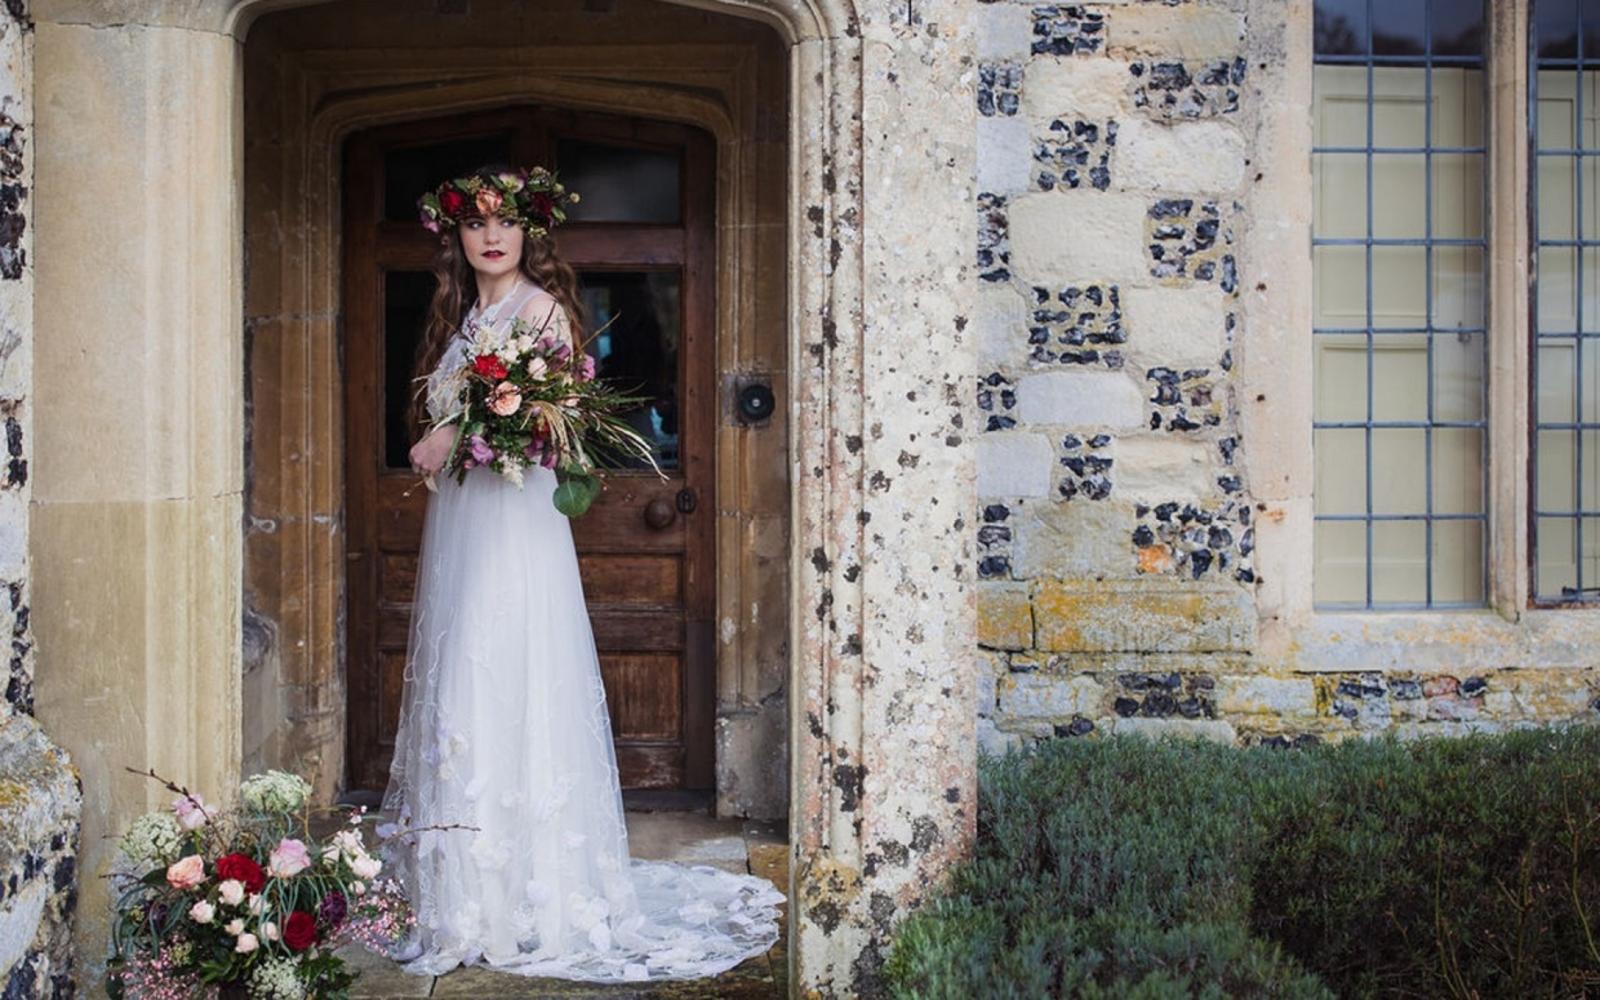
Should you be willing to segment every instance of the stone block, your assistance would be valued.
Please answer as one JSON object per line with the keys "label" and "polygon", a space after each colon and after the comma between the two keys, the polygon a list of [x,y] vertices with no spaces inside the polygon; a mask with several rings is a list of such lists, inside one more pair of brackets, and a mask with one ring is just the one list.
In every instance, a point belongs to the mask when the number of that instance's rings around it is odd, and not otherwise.
{"label": "stone block", "polygon": [[1146,582],[1084,581],[1039,581],[1033,593],[1035,648],[1046,651],[1110,653],[1123,652],[1168,653],[1246,652],[1254,647],[1256,622],[1254,603],[1247,591],[1233,586],[1188,587],[1155,577]]}
{"label": "stone block", "polygon": [[984,584],[977,589],[977,641],[980,646],[995,649],[1019,651],[1033,647],[1033,621],[1029,595],[1026,588],[996,584]]}
{"label": "stone block", "polygon": [[1189,719],[1129,717],[1115,719],[1111,726],[1113,735],[1132,735],[1155,739],[1167,736],[1188,739],[1202,739],[1230,745],[1237,742],[1237,732],[1229,722],[1217,719]]}
{"label": "stone block", "polygon": [[1121,499],[1142,502],[1150,506],[1171,501],[1191,501],[1215,493],[1218,470],[1215,447],[1207,442],[1169,436],[1120,437],[1116,444],[1115,475],[1117,494]]}
{"label": "stone block", "polygon": [[1080,675],[1071,677],[1046,673],[1010,674],[999,681],[999,699],[996,716],[1003,720],[1064,720],[1076,715],[1096,717],[1101,716],[1105,690],[1094,677]]}
{"label": "stone block", "polygon": [[1214,286],[1196,286],[1191,288],[1159,287],[1125,289],[1122,294],[1124,318],[1130,332],[1128,350],[1151,365],[1164,365],[1179,370],[1217,365],[1226,347],[1226,330],[1229,298]]}
{"label": "stone block", "polygon": [[1022,115],[1034,121],[1047,121],[1058,118],[1083,118],[1095,120],[1122,120],[1131,110],[1130,86],[1133,81],[1129,63],[1112,59],[1035,59],[1030,63],[1022,94]]}
{"label": "stone block", "polygon": [[1234,54],[1241,49],[1245,29],[1244,20],[1238,13],[1200,4],[1167,5],[1163,4],[1138,4],[1119,10],[1109,19],[1108,51],[1115,56],[1137,58],[1193,59]]}
{"label": "stone block", "polygon": [[994,4],[984,8],[978,20],[977,43],[977,57],[983,60],[1006,59],[1024,59],[1029,55],[1033,37],[1033,27],[1030,9],[1026,6],[1011,4]]}
{"label": "stone block", "polygon": [[978,746],[980,751],[993,755],[999,756],[1021,745],[1024,741],[1022,737],[1015,733],[1000,730],[992,719],[980,718],[977,723],[976,732]]}
{"label": "stone block", "polygon": [[979,437],[976,447],[977,495],[981,497],[1043,497],[1049,492],[1053,455],[1049,439],[1042,435],[1022,433],[991,433]]}
{"label": "stone block", "polygon": [[1289,719],[1316,717],[1316,694],[1314,682],[1310,677],[1234,676],[1218,677],[1216,691],[1216,706],[1219,713],[1225,716],[1250,715],[1263,715]]}
{"label": "stone block", "polygon": [[995,366],[1021,365],[1029,354],[1028,305],[1024,297],[1012,286],[1005,284],[981,284],[977,290],[972,319],[980,361],[985,369]]}
{"label": "stone block", "polygon": [[1120,372],[1068,371],[1032,374],[1020,379],[1017,386],[1018,416],[1025,423],[1031,425],[1062,425],[1075,427],[1135,428],[1143,425],[1145,419],[1144,400],[1138,385],[1128,376]]}
{"label": "stone block", "polygon": [[1118,132],[1116,181],[1119,187],[1159,191],[1225,193],[1235,191],[1242,182],[1250,155],[1241,132],[1230,123],[1214,121],[1162,124],[1134,118],[1122,124]]}
{"label": "stone block", "polygon": [[1125,505],[1113,502],[1075,502],[1034,504],[1019,512],[1013,527],[1015,537],[1011,558],[1014,575],[1023,579],[1044,576],[1060,578],[1133,577],[1135,567],[1130,552],[1128,540],[1133,529],[1133,512]]}
{"label": "stone block", "polygon": [[1149,205],[1141,196],[1085,189],[1064,191],[1038,192],[1012,199],[1009,210],[1009,242],[1013,271],[1026,281],[1039,285],[1099,280],[1130,281],[1146,278],[1148,270],[1145,259],[1145,218]]}
{"label": "stone block", "polygon": [[980,117],[977,121],[977,182],[980,190],[998,194],[1010,194],[1024,192],[1030,186],[1031,156],[1030,128],[1027,121],[1019,117]]}

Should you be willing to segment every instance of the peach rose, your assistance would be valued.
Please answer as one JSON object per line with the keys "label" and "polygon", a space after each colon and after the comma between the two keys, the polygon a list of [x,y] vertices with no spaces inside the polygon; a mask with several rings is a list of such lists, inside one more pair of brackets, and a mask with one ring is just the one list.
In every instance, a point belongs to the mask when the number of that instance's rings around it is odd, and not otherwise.
{"label": "peach rose", "polygon": [[180,890],[187,890],[193,888],[206,880],[203,860],[199,854],[191,854],[174,863],[167,869],[166,876],[169,885]]}
{"label": "peach rose", "polygon": [[520,407],[522,402],[520,391],[514,384],[507,381],[498,384],[490,395],[489,404],[490,410],[500,416],[505,417],[516,413]]}
{"label": "peach rose", "polygon": [[485,216],[491,216],[497,213],[501,206],[503,198],[499,191],[491,187],[483,187],[476,194],[475,203],[479,212]]}

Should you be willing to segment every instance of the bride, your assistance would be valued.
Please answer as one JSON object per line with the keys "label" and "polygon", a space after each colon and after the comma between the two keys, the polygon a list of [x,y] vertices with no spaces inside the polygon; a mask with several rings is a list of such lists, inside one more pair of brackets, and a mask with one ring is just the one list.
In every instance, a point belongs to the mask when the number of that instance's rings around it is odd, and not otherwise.
{"label": "bride", "polygon": [[[487,468],[439,478],[426,512],[395,750],[382,808],[397,818],[383,853],[411,900],[418,924],[397,957],[406,971],[434,976],[471,962],[521,974],[595,981],[675,979],[714,975],[767,950],[777,939],[777,906],[785,898],[766,880],[712,868],[630,858],[616,761],[597,657],[568,519],[552,505],[555,472],[533,462],[519,487]],[[419,200],[425,226],[441,235],[433,269],[437,283],[417,361],[419,380],[427,378],[413,414],[439,421],[458,409],[460,383],[449,377],[464,364],[470,331],[523,319],[571,344],[583,318],[575,272],[556,255],[548,230],[563,219],[564,190],[545,170],[511,170],[495,163],[448,182]],[[410,451],[413,469],[433,481],[451,450],[457,426],[445,423],[425,435]]]}

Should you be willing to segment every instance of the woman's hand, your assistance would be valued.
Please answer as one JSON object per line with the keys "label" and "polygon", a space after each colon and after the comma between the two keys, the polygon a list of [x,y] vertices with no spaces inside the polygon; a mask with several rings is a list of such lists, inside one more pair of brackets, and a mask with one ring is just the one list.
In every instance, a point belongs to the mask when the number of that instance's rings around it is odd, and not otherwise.
{"label": "woman's hand", "polygon": [[437,427],[418,442],[410,449],[409,456],[413,471],[422,476],[431,477],[441,469],[452,448],[457,428],[453,424]]}

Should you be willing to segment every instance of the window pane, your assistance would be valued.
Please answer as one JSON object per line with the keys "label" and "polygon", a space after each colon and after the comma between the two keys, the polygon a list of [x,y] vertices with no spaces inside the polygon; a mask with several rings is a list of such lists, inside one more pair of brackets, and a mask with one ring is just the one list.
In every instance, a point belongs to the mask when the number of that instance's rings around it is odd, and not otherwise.
{"label": "window pane", "polygon": [[581,196],[580,202],[567,211],[570,220],[594,222],[676,223],[680,220],[680,160],[677,154],[574,140],[561,140],[558,144],[557,161],[562,182]]}
{"label": "window pane", "polygon": [[1475,56],[1484,52],[1484,14],[1482,0],[1432,0],[1432,50],[1435,55],[1450,56]]}
{"label": "window pane", "polygon": [[1532,70],[1537,199],[1532,221],[1536,238],[1534,444],[1534,546],[1536,599],[1550,601],[1593,599],[1600,581],[1600,538],[1592,514],[1600,509],[1600,295],[1600,188],[1597,178],[1600,131],[1594,119],[1600,108],[1600,72],[1584,69],[1600,60],[1600,0],[1541,0],[1535,6],[1535,65]]}
{"label": "window pane", "polygon": [[[586,350],[596,359],[596,376],[610,380],[618,390],[649,399],[626,414],[631,427],[654,445],[656,462],[664,469],[679,467],[679,402],[678,365],[681,325],[681,278],[677,271],[636,271],[628,272],[582,272],[579,279],[592,333]],[[647,467],[640,460],[624,463],[631,467]]]}
{"label": "window pane", "polygon": [[[1484,0],[1387,0],[1360,4],[1317,1],[1313,106],[1314,508],[1318,527],[1313,586],[1319,606],[1371,608],[1482,604],[1486,593],[1483,564],[1486,511],[1485,160]],[[1371,55],[1355,34],[1370,12]]]}
{"label": "window pane", "polygon": [[384,218],[393,221],[414,221],[418,219],[417,198],[450,178],[463,175],[481,165],[497,162],[508,162],[511,156],[511,134],[505,133],[483,137],[451,140],[447,142],[391,150],[384,155]]}
{"label": "window pane", "polygon": [[435,280],[429,271],[389,271],[384,274],[384,421],[383,462],[388,469],[408,469],[413,433],[407,418],[407,412],[416,387],[412,381],[414,360],[435,286]]}
{"label": "window pane", "polygon": [[1323,0],[1315,4],[1314,21],[1314,48],[1317,55],[1364,55],[1367,51],[1368,26],[1367,21],[1367,0]]}

